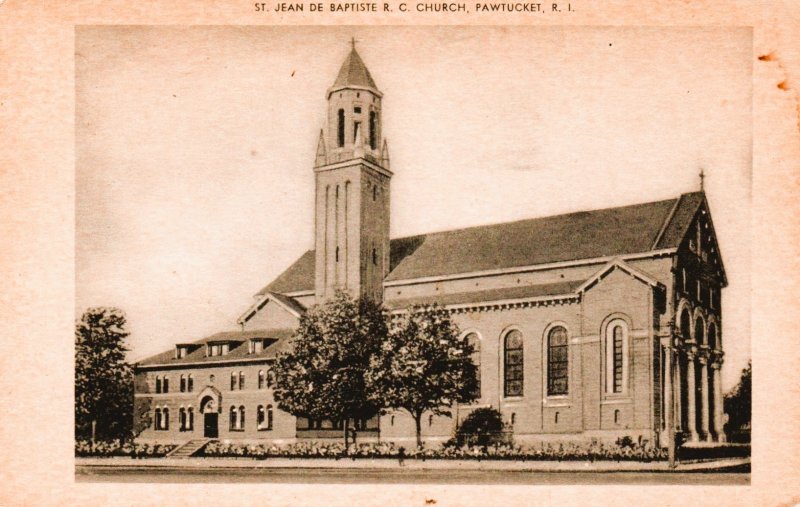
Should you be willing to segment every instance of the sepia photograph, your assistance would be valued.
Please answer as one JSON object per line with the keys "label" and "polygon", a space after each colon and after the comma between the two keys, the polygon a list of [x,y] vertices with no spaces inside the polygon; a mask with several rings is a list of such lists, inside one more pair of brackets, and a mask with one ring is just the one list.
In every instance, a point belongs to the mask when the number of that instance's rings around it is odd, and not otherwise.
{"label": "sepia photograph", "polygon": [[176,482],[749,485],[751,468],[751,213],[753,169],[752,66],[753,31],[748,27],[432,26],[85,26],[75,27],[75,480],[79,482]]}

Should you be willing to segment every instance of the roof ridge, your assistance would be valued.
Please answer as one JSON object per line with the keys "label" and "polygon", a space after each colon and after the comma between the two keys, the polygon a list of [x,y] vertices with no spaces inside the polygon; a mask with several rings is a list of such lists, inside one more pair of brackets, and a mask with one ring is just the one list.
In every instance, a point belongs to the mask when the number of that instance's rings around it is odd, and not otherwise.
{"label": "roof ridge", "polygon": [[546,219],[555,218],[567,217],[580,214],[614,210],[659,204],[671,201],[675,201],[687,194],[682,194],[681,196],[674,198],[630,204],[619,206],[612,206],[601,208],[588,209],[563,213],[532,217],[501,222],[497,222],[473,225],[454,229],[449,229],[419,233],[414,235],[392,238],[389,240],[402,240],[418,238],[424,236],[477,229],[486,227],[508,225]]}

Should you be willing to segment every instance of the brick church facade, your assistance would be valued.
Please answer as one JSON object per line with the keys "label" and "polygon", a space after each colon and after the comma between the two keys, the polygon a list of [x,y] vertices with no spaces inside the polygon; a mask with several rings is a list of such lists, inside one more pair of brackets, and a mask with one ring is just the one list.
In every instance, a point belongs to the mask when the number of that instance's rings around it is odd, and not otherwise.
{"label": "brick church facade", "polygon": [[[210,437],[226,440],[289,442],[305,439],[342,438],[338,424],[296,418],[278,408],[270,390],[271,364],[286,346],[306,309],[330,297],[338,288],[379,300],[391,311],[401,312],[410,305],[437,302],[449,309],[464,338],[474,343],[480,379],[480,398],[472,405],[455,407],[453,417],[424,417],[422,432],[428,442],[448,439],[464,416],[477,407],[494,407],[502,413],[517,442],[592,438],[612,440],[627,435],[665,444],[670,426],[692,440],[724,440],[720,367],[723,361],[721,329],[721,290],[727,283],[706,199],[703,190],[660,201],[393,239],[389,237],[391,169],[388,148],[381,129],[382,95],[354,47],[327,93],[328,123],[320,135],[315,157],[315,246],[255,295],[255,302],[238,318],[239,329],[183,344],[136,364],[135,419],[141,441],[179,442]],[[414,437],[414,422],[408,414],[398,410],[358,424],[359,438],[410,442]]]}

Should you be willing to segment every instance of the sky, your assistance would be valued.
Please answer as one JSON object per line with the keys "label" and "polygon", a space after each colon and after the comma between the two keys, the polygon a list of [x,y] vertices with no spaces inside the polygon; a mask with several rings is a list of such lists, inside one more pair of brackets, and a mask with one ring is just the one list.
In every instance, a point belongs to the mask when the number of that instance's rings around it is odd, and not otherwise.
{"label": "sky", "polygon": [[326,119],[325,93],[350,49],[351,36],[382,93],[383,129],[392,158],[391,237],[672,198],[698,188],[701,168],[729,284],[723,292],[722,336],[726,353],[722,388],[732,388],[750,357],[750,213],[752,166],[751,33],[746,28],[566,27],[201,27],[85,26],[76,28],[76,318],[89,306],[117,306],[126,311],[132,362],[236,325],[236,318],[253,302],[252,296],[313,245],[313,165],[317,139]]}

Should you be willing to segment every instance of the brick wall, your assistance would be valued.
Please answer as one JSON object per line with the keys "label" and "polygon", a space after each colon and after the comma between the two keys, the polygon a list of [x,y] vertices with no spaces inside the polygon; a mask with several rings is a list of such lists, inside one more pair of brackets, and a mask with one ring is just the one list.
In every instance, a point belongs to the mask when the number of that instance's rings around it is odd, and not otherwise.
{"label": "brick wall", "polygon": [[[267,364],[247,364],[209,367],[160,370],[146,370],[137,372],[137,392],[134,405],[140,408],[149,407],[147,413],[151,420],[149,426],[138,436],[141,441],[179,442],[204,437],[204,418],[200,412],[202,399],[209,388],[216,389],[220,395],[218,411],[218,430],[220,439],[268,439],[291,440],[295,438],[295,417],[278,409],[269,388],[258,389],[258,371],[267,371]],[[257,430],[257,409],[259,405],[273,407],[273,430]],[[245,406],[245,422],[243,430],[230,430],[230,406]],[[170,420],[168,431],[155,430],[153,422],[156,407],[169,409]],[[180,431],[179,412],[181,407],[194,409],[194,427],[192,431]],[[155,375],[169,376],[169,393],[155,393]],[[179,392],[181,374],[193,376],[193,392]],[[238,389],[238,372],[243,372],[245,377],[244,389]],[[231,371],[237,374],[237,388],[231,391]],[[135,424],[142,424],[142,414],[137,412]]]}

